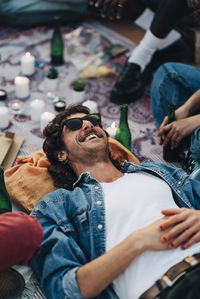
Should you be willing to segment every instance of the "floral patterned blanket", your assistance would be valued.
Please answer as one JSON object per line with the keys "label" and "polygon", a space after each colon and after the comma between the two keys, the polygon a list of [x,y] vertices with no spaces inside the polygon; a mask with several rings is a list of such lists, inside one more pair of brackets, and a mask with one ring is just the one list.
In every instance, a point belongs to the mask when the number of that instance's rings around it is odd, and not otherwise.
{"label": "floral patterned blanket", "polygon": [[[14,114],[10,113],[10,120],[8,130],[24,136],[25,140],[19,152],[19,155],[29,155],[42,148],[43,136],[41,132],[39,123],[31,121],[30,112],[30,101],[36,98],[46,100],[45,105],[45,110],[51,112],[56,113],[52,104],[46,98],[46,93],[44,80],[48,69],[50,65],[50,42],[52,34],[52,28],[46,27],[39,27],[26,29],[16,28],[4,28],[0,27],[0,34],[1,61],[0,70],[0,88],[6,90],[8,95],[6,101],[0,103],[7,106],[17,99],[15,94],[14,85],[14,78],[21,74],[20,59],[26,52],[30,52],[35,58],[36,62],[36,71],[30,78],[30,95],[27,99],[21,100],[23,105],[24,110],[19,114]],[[79,78],[80,70],[76,61],[72,57],[73,51],[78,51],[79,55],[85,57],[99,53],[114,44],[120,44],[125,46],[130,49],[134,47],[133,43],[102,25],[93,21],[86,23],[66,26],[62,27],[63,36],[71,32],[80,26],[84,29],[80,42],[84,41],[84,44],[78,48],[72,46],[72,41],[64,38],[65,48],[65,64],[57,68],[59,75],[59,86],[57,90],[57,96],[69,104],[72,94],[71,84],[73,80]],[[140,161],[147,160],[151,160],[159,162],[163,162],[162,155],[162,148],[158,145],[155,125],[152,118],[149,95],[149,86],[145,91],[145,95],[140,99],[129,105],[128,116],[128,120],[132,135],[132,152],[138,157]],[[126,60],[127,53],[105,62],[116,72],[111,76],[92,79],[86,79],[87,84],[86,89],[85,100],[91,100],[97,103],[98,109],[102,116],[103,124],[105,129],[110,126],[115,120],[116,126],[119,123],[120,107],[114,104],[109,101],[109,93],[116,79]],[[23,298],[45,298],[29,271],[25,276],[29,278],[29,284],[34,286],[34,295],[27,291]]]}

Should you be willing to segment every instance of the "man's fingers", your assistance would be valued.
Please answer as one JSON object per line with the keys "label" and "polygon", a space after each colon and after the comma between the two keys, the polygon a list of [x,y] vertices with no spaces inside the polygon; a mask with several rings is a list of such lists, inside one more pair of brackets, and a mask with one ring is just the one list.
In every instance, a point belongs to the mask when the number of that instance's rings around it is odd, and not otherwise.
{"label": "man's fingers", "polygon": [[162,210],[161,213],[166,216],[170,215],[174,215],[179,214],[181,213],[181,209],[168,209],[166,210]]}
{"label": "man's fingers", "polygon": [[194,244],[198,242],[200,242],[200,232],[197,232],[197,233],[193,235],[193,238],[192,236],[189,240],[182,244],[181,248],[183,249],[187,249],[188,248]]}
{"label": "man's fingers", "polygon": [[[178,246],[182,245],[182,249],[186,248],[187,245],[188,247],[188,243],[191,242],[191,245],[195,243],[192,242],[196,242],[199,241],[200,235],[199,230],[197,229],[198,228],[194,226],[192,227],[191,227],[182,232],[179,236],[174,238],[172,242],[169,244],[169,248],[177,247]],[[198,230],[198,232],[196,231]]]}
{"label": "man's fingers", "polygon": [[121,18],[124,8],[124,4],[121,2],[119,3],[118,3],[117,7],[117,11],[116,18],[119,19]]}
{"label": "man's fingers", "polygon": [[97,0],[95,4],[95,8],[96,6],[97,8],[103,6],[104,0]]}
{"label": "man's fingers", "polygon": [[[166,221],[162,223],[161,227],[160,225],[160,230],[164,230],[163,231],[171,226],[175,225],[175,224],[179,223],[185,219],[185,217],[182,213],[177,211],[176,213],[176,209],[171,209],[170,211],[169,209],[167,213],[167,210],[162,211],[162,214],[166,216],[171,216],[169,217],[168,217]],[[180,209],[179,209],[180,211],[182,210]]]}

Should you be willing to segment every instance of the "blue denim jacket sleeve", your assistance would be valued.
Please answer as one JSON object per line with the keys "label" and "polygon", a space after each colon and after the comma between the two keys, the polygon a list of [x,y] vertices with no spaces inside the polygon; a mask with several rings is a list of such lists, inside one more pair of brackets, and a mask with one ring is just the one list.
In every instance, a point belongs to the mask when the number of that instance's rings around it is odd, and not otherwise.
{"label": "blue denim jacket sleeve", "polygon": [[77,235],[73,226],[66,215],[65,202],[62,195],[62,189],[60,189],[47,195],[35,207],[31,215],[35,215],[42,226],[44,235],[42,243],[42,247],[39,253],[35,258],[31,260],[31,265],[37,276],[40,280],[41,286],[45,294],[48,299],[63,298],[72,298],[73,293],[73,299],[77,299],[82,298],[79,289],[76,278],[76,272],[79,268],[79,267],[88,262],[83,251],[79,245]]}

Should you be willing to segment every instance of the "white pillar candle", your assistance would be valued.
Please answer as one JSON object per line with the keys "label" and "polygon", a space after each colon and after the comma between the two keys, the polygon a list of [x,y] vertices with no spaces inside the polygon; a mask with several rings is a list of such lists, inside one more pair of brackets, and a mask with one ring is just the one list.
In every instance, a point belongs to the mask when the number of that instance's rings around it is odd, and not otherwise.
{"label": "white pillar candle", "polygon": [[44,129],[48,123],[54,119],[55,115],[55,114],[48,112],[43,112],[40,117],[40,130],[42,133]]}
{"label": "white pillar candle", "polygon": [[115,138],[116,132],[117,132],[117,128],[115,124],[115,122],[113,122],[110,127],[109,126],[106,130],[107,132],[110,136],[111,137]]}
{"label": "white pillar candle", "polygon": [[25,77],[21,76],[17,76],[14,81],[15,87],[15,91],[16,97],[21,98],[21,99],[25,98],[29,96],[29,79]]}
{"label": "white pillar candle", "polygon": [[89,108],[92,114],[93,113],[98,113],[98,107],[96,102],[94,101],[88,100],[82,103],[84,104],[81,104]]}
{"label": "white pillar candle", "polygon": [[0,128],[2,129],[8,127],[9,123],[9,112],[8,108],[4,106],[0,106]]}
{"label": "white pillar candle", "polygon": [[34,56],[32,56],[28,51],[21,59],[21,70],[24,75],[32,75],[35,71],[35,60]]}
{"label": "white pillar candle", "polygon": [[33,100],[30,104],[30,112],[32,121],[40,121],[40,117],[41,115],[44,111],[45,105],[44,101],[37,99]]}

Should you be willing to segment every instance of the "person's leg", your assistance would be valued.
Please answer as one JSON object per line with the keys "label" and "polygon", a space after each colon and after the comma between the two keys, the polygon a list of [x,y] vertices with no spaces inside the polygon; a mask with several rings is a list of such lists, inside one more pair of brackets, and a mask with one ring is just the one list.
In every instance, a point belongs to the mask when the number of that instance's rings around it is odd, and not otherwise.
{"label": "person's leg", "polygon": [[[175,1],[173,0],[161,0],[158,8],[156,12],[149,30],[145,34],[142,40],[138,46],[134,49],[129,59],[129,62],[134,63],[140,65],[142,72],[151,60],[153,55],[158,48],[164,43],[165,39],[170,32],[175,26],[180,19],[186,15],[189,10],[186,1],[180,0]],[[181,35],[177,33],[177,38],[181,38]]]}
{"label": "person's leg", "polygon": [[[181,18],[185,16],[187,12],[189,13],[190,11],[186,4],[186,0],[161,0],[150,28],[146,33],[140,44],[133,50],[128,60],[111,92],[110,96],[110,100],[115,103],[120,104],[125,103],[129,103],[135,100],[142,95],[144,90],[144,86],[147,82],[148,76],[152,74],[153,69],[150,63],[157,49],[158,49],[162,46],[164,42],[166,37]],[[159,63],[158,57],[156,63],[158,68]],[[163,52],[162,59],[166,59]]]}
{"label": "person's leg", "polygon": [[[193,133],[191,136],[191,141],[190,150],[192,159],[198,163],[198,166],[200,166],[199,163],[200,165],[200,128],[197,128]],[[196,167],[195,165],[194,167]]]}
{"label": "person's leg", "polygon": [[166,63],[161,66],[157,70],[154,75],[151,87],[151,105],[153,117],[156,125],[157,129],[159,129],[160,125],[167,114],[168,110],[168,104],[170,103],[174,104],[177,109],[179,107],[186,102],[191,95],[199,89],[200,83],[200,69],[196,67],[180,63]]}

